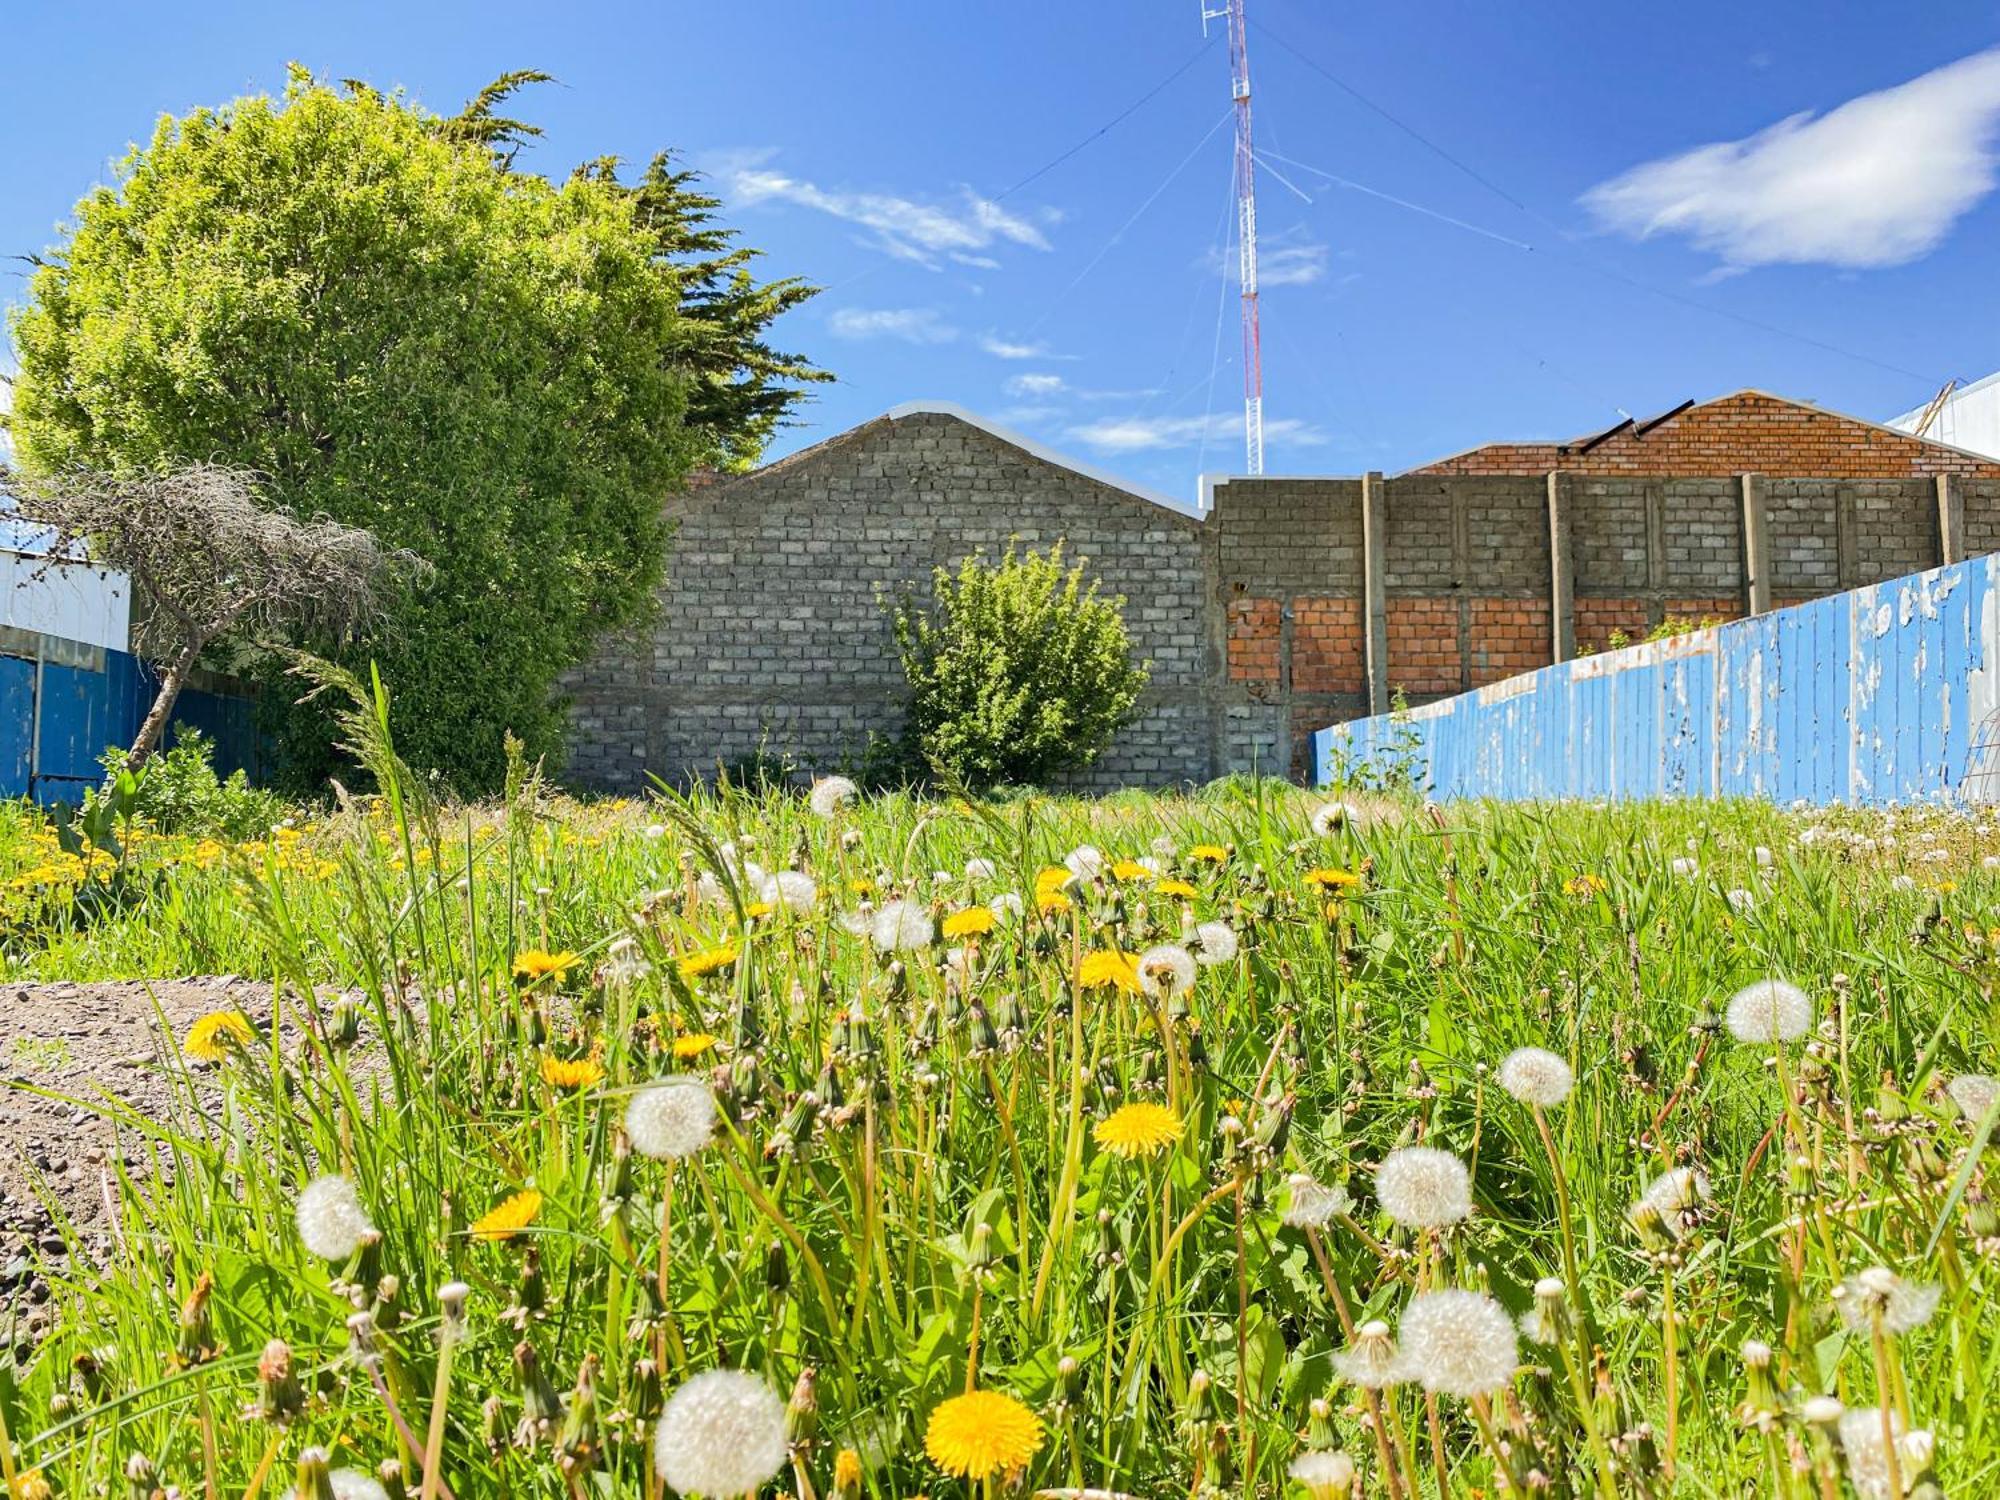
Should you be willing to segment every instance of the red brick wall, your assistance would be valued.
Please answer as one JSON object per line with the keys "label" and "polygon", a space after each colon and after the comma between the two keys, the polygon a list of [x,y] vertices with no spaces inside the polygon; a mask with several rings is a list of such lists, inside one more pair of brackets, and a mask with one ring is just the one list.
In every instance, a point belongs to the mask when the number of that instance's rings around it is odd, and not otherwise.
{"label": "red brick wall", "polygon": [[1280,661],[1280,606],[1277,600],[1262,598],[1238,598],[1229,603],[1227,613],[1227,642],[1228,674],[1231,681],[1274,685],[1278,684]]}
{"label": "red brick wall", "polygon": [[1470,600],[1468,639],[1471,686],[1478,687],[1551,664],[1551,608],[1547,601],[1489,597]]}
{"label": "red brick wall", "polygon": [[1642,639],[1651,627],[1650,612],[1646,601],[1637,599],[1579,598],[1574,601],[1573,618],[1576,645],[1580,651],[1598,652],[1610,649],[1612,633],[1621,631],[1627,644]]}
{"label": "red brick wall", "polygon": [[1363,691],[1365,650],[1360,600],[1356,598],[1303,598],[1294,601],[1291,671],[1291,688],[1297,693],[1357,693]]}
{"label": "red brick wall", "polygon": [[1414,695],[1454,693],[1462,688],[1463,667],[1459,647],[1459,610],[1455,598],[1389,598],[1386,603],[1386,626],[1390,688]]}
{"label": "red brick wall", "polygon": [[1411,470],[1415,474],[1532,475],[1562,469],[1582,474],[1665,475],[1690,478],[1755,473],[1788,478],[1880,478],[1952,474],[2000,478],[2000,465],[1947,447],[1882,429],[1857,419],[1756,392],[1747,391],[1695,406],[1644,434],[1622,431],[1583,453],[1563,452],[1568,445],[1553,443],[1494,443]]}

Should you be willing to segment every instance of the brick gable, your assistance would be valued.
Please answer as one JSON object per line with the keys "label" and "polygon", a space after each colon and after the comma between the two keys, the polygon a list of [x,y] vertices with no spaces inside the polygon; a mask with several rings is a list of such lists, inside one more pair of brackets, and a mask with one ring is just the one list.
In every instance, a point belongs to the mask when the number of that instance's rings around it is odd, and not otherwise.
{"label": "brick gable", "polygon": [[1760,392],[1747,390],[1693,406],[1651,424],[1633,423],[1594,439],[1587,437],[1566,442],[1492,443],[1408,471],[1426,475],[1533,475],[1558,470],[1587,474],[1695,477],[1722,477],[1749,472],[1784,478],[1862,478],[1925,477],[1945,473],[1987,478],[2000,477],[2000,463],[1952,447],[1903,434],[1860,419]]}

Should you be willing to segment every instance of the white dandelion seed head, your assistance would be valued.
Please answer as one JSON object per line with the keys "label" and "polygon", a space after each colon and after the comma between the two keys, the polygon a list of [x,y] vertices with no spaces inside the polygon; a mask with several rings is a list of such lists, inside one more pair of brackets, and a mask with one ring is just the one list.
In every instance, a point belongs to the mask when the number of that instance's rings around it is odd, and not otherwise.
{"label": "white dandelion seed head", "polygon": [[1813,1002],[1803,990],[1782,980],[1771,978],[1752,983],[1733,994],[1725,1007],[1724,1023],[1737,1041],[1751,1045],[1776,1045],[1796,1040],[1810,1029],[1814,1016]]}
{"label": "white dandelion seed head", "polygon": [[1899,873],[1892,878],[1891,883],[1892,888],[1900,892],[1906,892],[1914,889],[1916,885],[1915,878],[1907,873]]}
{"label": "white dandelion seed head", "polygon": [[1977,1074],[1963,1074],[1954,1076],[1946,1086],[1946,1092],[1969,1123],[1977,1124],[1983,1120],[2000,1097],[2000,1081],[1989,1075]]}
{"label": "white dandelion seed head", "polygon": [[1522,1103],[1545,1108],[1560,1104],[1569,1094],[1575,1083],[1575,1074],[1565,1059],[1552,1051],[1535,1047],[1524,1047],[1511,1052],[1498,1067],[1497,1080],[1501,1088]]}
{"label": "white dandelion seed head", "polygon": [[1379,1320],[1371,1320],[1357,1328],[1353,1343],[1332,1353],[1332,1362],[1340,1377],[1361,1389],[1379,1390],[1411,1379],[1411,1372],[1386,1323]]}
{"label": "white dandelion seed head", "polygon": [[1657,1213],[1663,1228],[1677,1240],[1688,1229],[1688,1218],[1708,1200],[1708,1174],[1695,1166],[1673,1166],[1652,1180],[1638,1198],[1640,1205]]}
{"label": "white dandelion seed head", "polygon": [[1725,893],[1726,900],[1731,909],[1739,913],[1749,912],[1755,905],[1755,895],[1751,890],[1744,888],[1732,888]]}
{"label": "white dandelion seed head", "polygon": [[1691,857],[1681,856],[1670,860],[1669,870],[1673,875],[1683,878],[1693,878],[1699,874],[1699,866],[1697,861]]}
{"label": "white dandelion seed head", "polygon": [[817,899],[818,889],[816,881],[809,875],[796,871],[786,870],[767,877],[762,883],[758,898],[776,908],[781,907],[793,913],[805,913],[811,910]]}
{"label": "white dandelion seed head", "polygon": [[1195,929],[1195,959],[1203,967],[1228,963],[1236,957],[1239,947],[1237,934],[1229,924],[1220,920],[1201,923]]}
{"label": "white dandelion seed head", "polygon": [[697,1079],[681,1078],[647,1086],[634,1094],[626,1110],[625,1131],[635,1150],[655,1160],[678,1160],[696,1153],[712,1140],[717,1119],[717,1105],[709,1085]]}
{"label": "white dandelion seed head", "polygon": [[1343,1186],[1321,1184],[1307,1173],[1295,1173],[1288,1179],[1289,1199],[1283,1218],[1284,1224],[1296,1228],[1319,1228],[1336,1216],[1350,1212],[1352,1205],[1350,1196]]}
{"label": "white dandelion seed head", "polygon": [[1106,862],[1103,853],[1093,845],[1085,844],[1072,849],[1064,858],[1063,863],[1077,879],[1086,881],[1096,878],[1103,872]]}
{"label": "white dandelion seed head", "polygon": [[723,1500],[754,1494],[781,1470],[788,1457],[784,1400],[759,1377],[738,1370],[715,1370],[692,1376],[668,1398],[654,1430],[654,1461],[657,1474],[680,1494]]}
{"label": "white dandelion seed head", "polygon": [[1171,860],[1176,854],[1175,841],[1170,836],[1164,834],[1153,837],[1149,846],[1152,854],[1162,861]]}
{"label": "white dandelion seed head", "polygon": [[963,872],[965,879],[971,882],[979,883],[993,880],[996,875],[996,865],[992,860],[982,857],[973,857],[966,861]]}
{"label": "white dandelion seed head", "polygon": [[664,837],[667,831],[665,825],[654,823],[645,826],[642,830],[642,836],[649,841],[656,841]]}
{"label": "white dandelion seed head", "polygon": [[1413,1297],[1403,1316],[1400,1333],[1403,1356],[1420,1384],[1428,1391],[1460,1397],[1488,1395],[1509,1385],[1517,1365],[1518,1341],[1514,1322],[1498,1302],[1483,1293],[1461,1290],[1424,1292]]}
{"label": "white dandelion seed head", "polygon": [[1879,1315],[1885,1332],[1899,1336],[1925,1324],[1935,1312],[1941,1298],[1941,1287],[1907,1281],[1886,1267],[1871,1266],[1849,1276],[1833,1289],[1833,1302],[1844,1324],[1852,1331],[1870,1331],[1875,1317]]}
{"label": "white dandelion seed head", "polygon": [[353,1468],[344,1467],[330,1472],[328,1477],[335,1500],[388,1500],[386,1488],[376,1478]]}
{"label": "white dandelion seed head", "polygon": [[939,870],[932,872],[932,883],[934,890],[941,891],[956,884],[960,877],[949,871]]}
{"label": "white dandelion seed head", "polygon": [[1322,804],[1311,813],[1310,824],[1314,836],[1325,838],[1345,827],[1355,824],[1359,818],[1358,811],[1350,804],[1344,801],[1335,801]]}
{"label": "white dandelion seed head", "polygon": [[895,900],[884,904],[874,915],[872,923],[872,940],[878,949],[885,952],[919,949],[927,946],[933,941],[934,929],[931,918],[926,908],[912,901]]}
{"label": "white dandelion seed head", "polygon": [[874,917],[873,909],[865,904],[860,908],[842,911],[838,915],[836,920],[843,929],[851,935],[859,937],[869,934],[872,928]]}
{"label": "white dandelion seed head", "polygon": [[645,978],[651,971],[651,966],[637,941],[629,936],[621,936],[610,943],[602,970],[606,982],[615,985],[629,985]]}
{"label": "white dandelion seed head", "polygon": [[1414,1145],[1393,1151],[1381,1162],[1375,1177],[1375,1193],[1384,1211],[1399,1224],[1412,1228],[1438,1227],[1458,1222],[1469,1216],[1472,1206],[1469,1171],[1464,1163],[1451,1152]]}
{"label": "white dandelion seed head", "polygon": [[853,781],[841,776],[830,776],[814,781],[808,795],[808,804],[812,814],[828,820],[859,797],[859,789]]}
{"label": "white dandelion seed head", "polygon": [[1846,1409],[1844,1405],[1838,1398],[1827,1395],[1819,1395],[1808,1398],[1800,1406],[1801,1417],[1811,1425],[1824,1426],[1837,1423]]}
{"label": "white dandelion seed head", "polygon": [[1176,944],[1161,944],[1146,949],[1140,956],[1136,965],[1142,991],[1156,998],[1184,995],[1194,987],[1197,974],[1196,959],[1186,948]]}
{"label": "white dandelion seed head", "polygon": [[1010,891],[997,894],[988,899],[987,904],[998,922],[1008,922],[1019,918],[1023,910],[1023,902],[1018,894]]}
{"label": "white dandelion seed head", "polygon": [[1983,868],[1987,870],[2000,870],[2000,855],[1989,854],[1982,857],[1981,863]]}
{"label": "white dandelion seed head", "polygon": [[314,1180],[301,1191],[296,1204],[295,1219],[300,1238],[310,1253],[329,1262],[343,1263],[378,1235],[352,1183],[344,1176],[329,1173]]}
{"label": "white dandelion seed head", "polygon": [[1753,858],[1756,865],[1760,868],[1768,869],[1774,864],[1774,858],[1772,850],[1766,846],[1758,845],[1753,848]]}
{"label": "white dandelion seed head", "polygon": [[1309,1450],[1296,1456],[1289,1467],[1289,1476],[1304,1488],[1311,1500],[1339,1500],[1350,1493],[1356,1477],[1356,1468],[1352,1459],[1344,1452],[1336,1450]]}
{"label": "white dandelion seed head", "polygon": [[1885,1416],[1888,1432],[1894,1434],[1900,1450],[1903,1433],[1902,1421],[1892,1410],[1886,1413],[1878,1408],[1847,1409],[1839,1418],[1836,1427],[1850,1482],[1863,1500],[1888,1500],[1892,1492],[1885,1435]]}

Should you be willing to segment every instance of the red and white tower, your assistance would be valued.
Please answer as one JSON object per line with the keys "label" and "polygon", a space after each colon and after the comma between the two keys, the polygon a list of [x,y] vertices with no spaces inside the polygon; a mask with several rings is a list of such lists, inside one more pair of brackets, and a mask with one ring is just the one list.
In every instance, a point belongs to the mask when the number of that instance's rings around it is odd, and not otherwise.
{"label": "red and white tower", "polygon": [[1233,168],[1238,221],[1242,353],[1247,474],[1256,475],[1263,473],[1262,389],[1258,290],[1255,185],[1250,86],[1244,0],[1226,0],[1216,9],[1203,0],[1202,18],[1205,32],[1210,19],[1227,23],[1235,117]]}

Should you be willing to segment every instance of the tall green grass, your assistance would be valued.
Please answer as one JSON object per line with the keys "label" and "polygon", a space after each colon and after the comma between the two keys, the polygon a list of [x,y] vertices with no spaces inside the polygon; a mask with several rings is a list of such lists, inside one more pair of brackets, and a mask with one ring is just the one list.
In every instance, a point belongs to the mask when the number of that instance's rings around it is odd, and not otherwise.
{"label": "tall green grass", "polygon": [[[1097,1487],[1136,1495],[1281,1493],[1301,1452],[1343,1450],[1362,1494],[1801,1495],[1888,1493],[1864,1446],[1843,1460],[1805,1406],[1821,1395],[1930,1433],[1898,1456],[1901,1493],[1976,1496],[2000,1489],[1993,1155],[1941,1085],[2000,1064],[2000,920],[1981,827],[1940,813],[1812,820],[1748,805],[1424,809],[1382,801],[1317,834],[1311,797],[1265,784],[1224,785],[1198,797],[984,803],[885,796],[819,819],[795,796],[727,791],[606,809],[561,802],[524,774],[502,807],[434,810],[381,759],[392,796],[315,834],[328,877],[249,858],[169,876],[146,908],[11,954],[16,971],[80,975],[221,969],[269,978],[277,1024],[218,1064],[173,1063],[176,1107],[160,1119],[124,1113],[111,1260],[51,1267],[56,1322],[0,1396],[21,1474],[36,1468],[57,1493],[282,1493],[307,1448],[419,1494],[422,1451],[456,1497],[659,1493],[649,1442],[662,1401],[697,1371],[750,1370],[793,1405],[790,1460],[770,1489],[845,1495],[847,1448],[870,1495]],[[1420,1290],[1476,1289],[1523,1316],[1569,1260],[1578,1273],[1542,1300],[1563,1338],[1518,1344],[1519,1371],[1486,1402],[1397,1383],[1373,1397],[1340,1377],[1335,1359],[1374,1318],[1395,1328]],[[973,1387],[1015,1397],[1042,1427],[1023,1471],[962,1482],[925,1454],[933,1412]],[[1185,920],[1228,922],[1242,951],[1167,997],[1077,984],[1086,956],[1180,941]],[[1438,1231],[1403,1228],[1380,1211],[1371,1174],[1389,1151],[1439,1146],[1470,1167],[1472,1216]],[[712,1086],[724,1117],[709,1145],[671,1167],[631,1152],[620,1126],[635,1091],[673,1074]],[[1007,891],[1027,904],[955,960],[942,940],[889,953],[850,927],[899,898],[939,919]],[[380,1239],[338,1266],[309,1254],[292,1220],[300,1189],[333,1171],[351,1180]],[[1719,1014],[1734,990],[1771,976],[1801,985],[1814,1007],[1810,1035],[1780,1048],[1737,1042]],[[1929,1321],[1898,1335],[1841,1319],[1835,1287],[1874,1265],[1943,1292]],[[1561,1054],[1577,1083],[1542,1119],[1496,1085],[1497,1064],[1530,1044]],[[1095,1127],[1135,1100],[1171,1108],[1179,1138],[1156,1155],[1117,1156]],[[758,914],[740,859],[816,879],[812,909]],[[1106,873],[1063,886],[1069,909],[1036,912],[1036,875],[1085,843],[1104,852]],[[1666,1221],[1629,1210],[1670,1167],[1697,1167],[1709,1186]],[[475,1236],[480,1215],[531,1188],[540,1212],[512,1238]],[[440,1376],[441,1290],[469,1285],[464,1332]],[[286,1345],[303,1404],[285,1389],[257,1372],[272,1339]],[[1349,1199],[1302,1228],[1303,1175]],[[516,975],[528,950],[578,956],[562,978]],[[545,1058],[602,1068],[584,1087],[546,1081]],[[685,979],[680,961],[734,945],[737,961]],[[1317,868],[1361,877],[1327,892],[1305,880]],[[311,1008],[315,987],[359,998]],[[1770,1345],[1768,1381],[1743,1359]]]}

